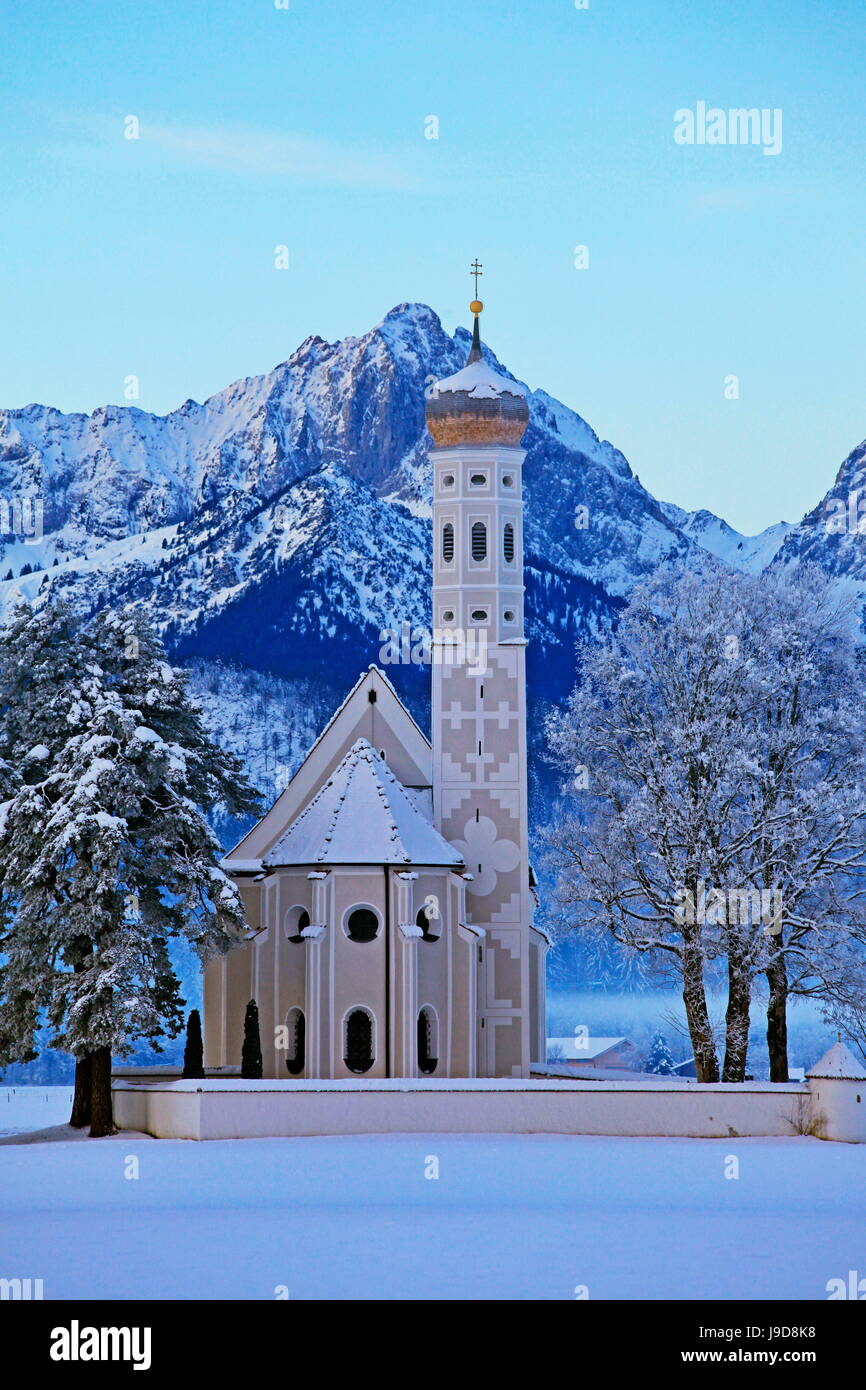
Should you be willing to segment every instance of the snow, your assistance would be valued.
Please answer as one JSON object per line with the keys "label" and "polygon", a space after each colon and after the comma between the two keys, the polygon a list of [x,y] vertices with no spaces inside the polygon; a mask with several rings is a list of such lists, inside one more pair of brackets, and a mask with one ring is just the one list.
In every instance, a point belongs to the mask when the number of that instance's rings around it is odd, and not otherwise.
{"label": "snow", "polygon": [[348,864],[377,864],[408,863],[457,866],[463,863],[458,852],[450,847],[407,795],[384,760],[366,739],[358,739],[324,786],[298,816],[263,861],[266,866],[309,865],[317,863]]}
{"label": "snow", "polygon": [[474,399],[489,398],[497,398],[503,394],[524,398],[526,393],[523,387],[512,379],[498,373],[481,358],[469,364],[456,373],[438,382],[433,389],[433,396],[455,392],[464,392]]}
{"label": "snow", "polygon": [[838,1041],[807,1071],[808,1076],[823,1079],[841,1079],[866,1080],[866,1070],[846,1045]]}
{"label": "snow", "polygon": [[[282,1285],[293,1300],[574,1300],[578,1286],[587,1286],[590,1299],[827,1299],[827,1282],[862,1267],[866,1192],[866,1146],[825,1143],[810,1138],[714,1140],[622,1139],[588,1137],[397,1135],[209,1142],[159,1141],[126,1132],[108,1140],[75,1139],[65,1128],[41,1137],[55,1142],[0,1141],[0,1268],[45,1279],[46,1299],[273,1299]],[[739,1160],[739,1178],[725,1178],[732,1154]],[[138,1159],[138,1179],[127,1179],[130,1156]]]}

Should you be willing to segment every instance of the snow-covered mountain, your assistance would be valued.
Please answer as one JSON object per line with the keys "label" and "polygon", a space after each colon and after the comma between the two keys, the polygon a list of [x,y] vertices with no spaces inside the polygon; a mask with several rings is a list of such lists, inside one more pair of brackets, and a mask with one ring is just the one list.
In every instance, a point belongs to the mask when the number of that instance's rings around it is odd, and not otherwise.
{"label": "snow-covered mountain", "polygon": [[[37,405],[0,412],[0,497],[42,499],[44,535],[0,537],[0,608],[53,588],[85,608],[133,602],[148,605],[180,660],[235,665],[284,682],[312,681],[325,710],[342,696],[364,666],[381,658],[382,630],[429,623],[430,481],[423,402],[432,382],[461,368],[471,340],[462,327],[451,337],[429,306],[403,303],[366,335],[329,344],[313,336],[267,375],[240,380],[201,404],[189,400],[164,418],[128,406],[103,407],[87,417]],[[530,699],[540,703],[566,693],[574,679],[574,638],[606,626],[632,585],[663,561],[699,562],[705,550],[750,570],[792,551],[803,529],[780,525],[747,539],[707,512],[690,513],[651,497],[615,446],[600,440],[582,416],[542,391],[527,389],[531,416],[527,434],[525,543]],[[427,673],[409,665],[388,672],[423,720],[429,682]],[[491,366],[508,377],[512,374],[485,348]]]}
{"label": "snow-covered mountain", "polygon": [[777,563],[789,565],[804,562],[816,563],[843,582],[844,586],[861,595],[866,594],[866,440],[863,440],[842,462],[833,485],[819,503],[796,526],[792,527],[778,553]]}

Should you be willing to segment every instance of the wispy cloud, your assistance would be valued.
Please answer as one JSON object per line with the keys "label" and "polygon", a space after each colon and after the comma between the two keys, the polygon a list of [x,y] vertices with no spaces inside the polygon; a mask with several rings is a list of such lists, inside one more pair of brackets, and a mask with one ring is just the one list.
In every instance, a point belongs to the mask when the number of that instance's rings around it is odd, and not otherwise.
{"label": "wispy cloud", "polygon": [[383,190],[410,189],[419,185],[404,158],[298,132],[276,130],[237,123],[189,124],[148,119],[145,113],[139,113],[139,134],[137,140],[124,139],[124,116],[66,111],[61,122],[67,139],[53,145],[55,155],[71,163],[105,165],[116,156],[129,154],[133,146],[141,168],[196,168],[239,177],[282,180]]}

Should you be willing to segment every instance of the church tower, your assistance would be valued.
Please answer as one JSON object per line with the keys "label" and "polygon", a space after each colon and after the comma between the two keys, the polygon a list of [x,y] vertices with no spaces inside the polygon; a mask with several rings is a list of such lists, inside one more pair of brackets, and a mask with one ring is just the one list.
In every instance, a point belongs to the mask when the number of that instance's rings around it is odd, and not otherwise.
{"label": "church tower", "polygon": [[478,1075],[523,1077],[544,1054],[544,945],[533,928],[528,843],[525,655],[521,468],[526,453],[520,446],[530,418],[523,388],[484,363],[478,322],[483,305],[475,298],[473,340],[465,368],[436,384],[426,407],[428,429],[433,439],[433,583],[432,722],[434,821],[442,836],[461,853],[468,874],[466,908],[472,928],[483,928],[478,1005]]}

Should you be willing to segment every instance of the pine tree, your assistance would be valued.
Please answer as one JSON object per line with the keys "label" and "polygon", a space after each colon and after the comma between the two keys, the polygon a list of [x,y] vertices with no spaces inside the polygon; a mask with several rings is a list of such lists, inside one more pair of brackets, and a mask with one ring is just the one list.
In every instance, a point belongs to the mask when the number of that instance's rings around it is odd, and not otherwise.
{"label": "pine tree", "polygon": [[111,1131],[110,1067],[112,1054],[127,1055],[134,1040],[175,1036],[182,1026],[182,1001],[167,947],[171,937],[186,937],[203,959],[232,946],[245,926],[238,891],[216,863],[219,846],[202,813],[222,804],[240,815],[256,808],[256,797],[243,778],[238,760],[221,753],[206,735],[198,712],[186,694],[186,674],[169,666],[162,645],[141,614],[104,612],[84,628],[63,608],[53,607],[28,616],[20,610],[4,637],[0,659],[0,751],[11,761],[17,747],[19,788],[5,804],[0,846],[0,883],[4,921],[0,945],[0,1063],[32,1057],[36,1030],[44,1015],[54,1044],[72,1053],[80,1066],[73,1119],[89,1123],[93,1136]]}
{"label": "pine tree", "polygon": [[246,1006],[244,1022],[244,1034],[242,1050],[241,1075],[243,1079],[261,1079],[263,1074],[263,1062],[261,1046],[258,1008],[255,1000],[250,1000]]}
{"label": "pine tree", "polygon": [[192,1010],[188,1017],[182,1076],[186,1079],[201,1079],[205,1078],[201,1021],[199,1010]]}
{"label": "pine tree", "polygon": [[645,1066],[647,1072],[658,1075],[666,1076],[675,1075],[675,1063],[664,1036],[659,1032],[655,1032]]}

